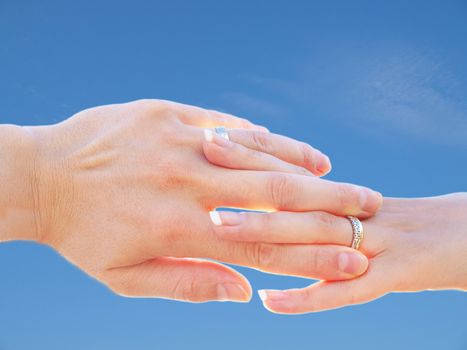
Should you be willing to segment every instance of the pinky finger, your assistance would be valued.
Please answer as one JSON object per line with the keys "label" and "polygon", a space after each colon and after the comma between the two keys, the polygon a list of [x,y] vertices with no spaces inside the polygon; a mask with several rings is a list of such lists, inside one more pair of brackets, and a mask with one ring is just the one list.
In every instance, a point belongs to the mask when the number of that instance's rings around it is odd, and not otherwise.
{"label": "pinky finger", "polygon": [[128,297],[145,297],[160,298],[192,302],[223,301],[230,301],[245,302],[249,301],[251,294],[251,288],[246,278],[231,268],[218,263],[200,259],[159,257],[134,266],[122,267],[109,270],[104,278],[105,283],[117,294]]}

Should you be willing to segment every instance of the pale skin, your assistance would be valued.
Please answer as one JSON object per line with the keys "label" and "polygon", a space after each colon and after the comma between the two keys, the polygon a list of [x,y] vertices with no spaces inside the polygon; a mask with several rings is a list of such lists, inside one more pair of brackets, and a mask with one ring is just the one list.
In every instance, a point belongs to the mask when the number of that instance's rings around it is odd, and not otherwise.
{"label": "pale skin", "polygon": [[[382,198],[379,193],[361,186],[331,182],[318,178],[330,170],[330,160],[319,151],[304,143],[274,134],[243,119],[214,111],[160,100],[142,100],[130,103],[105,106],[85,110],[56,125],[31,127],[0,125],[0,241],[30,240],[51,246],[71,262],[118,294],[133,297],[154,297],[196,302],[229,300],[243,302],[251,299],[251,288],[247,280],[235,270],[212,260],[255,268],[267,272],[330,280],[345,280],[363,274],[369,265],[365,255],[329,238],[326,245],[301,244],[291,245],[227,240],[217,235],[207,213],[220,206],[273,211],[321,210],[338,215],[355,215],[363,219],[373,216],[381,206]],[[203,131],[218,125],[226,125],[235,144],[233,155],[249,155],[251,161],[231,165],[239,169],[228,169],[211,164],[202,153],[215,150],[212,142],[204,141],[206,137],[218,138]]]}
{"label": "pale skin", "polygon": [[[375,216],[362,220],[365,235],[359,249],[369,258],[369,267],[364,275],[344,281],[322,281],[305,288],[286,290],[263,290],[259,293],[265,307],[274,313],[295,314],[321,311],[370,301],[392,292],[411,292],[429,290],[455,289],[467,291],[467,193],[457,193],[448,195],[428,198],[405,199],[401,198],[384,198],[382,208]],[[321,211],[309,211],[302,207],[292,211],[277,211],[272,213],[236,212],[218,212],[212,213],[214,231],[225,240],[240,242],[282,244],[325,244],[331,242],[349,246],[352,240],[352,230],[348,218]],[[212,163],[223,167],[247,169],[250,163],[251,155],[235,152],[233,142],[223,140],[215,144],[206,141],[204,148],[206,156]]]}

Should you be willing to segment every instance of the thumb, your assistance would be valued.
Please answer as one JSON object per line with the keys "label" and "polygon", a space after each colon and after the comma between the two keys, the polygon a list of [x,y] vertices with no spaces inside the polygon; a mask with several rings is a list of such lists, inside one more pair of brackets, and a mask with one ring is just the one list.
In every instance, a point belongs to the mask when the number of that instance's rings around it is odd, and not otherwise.
{"label": "thumb", "polygon": [[259,294],[264,306],[271,312],[285,314],[296,314],[316,312],[369,302],[386,294],[391,290],[391,279],[381,266],[372,267],[370,264],[370,269],[361,277],[350,280],[342,281],[321,281],[304,288],[298,289],[291,289],[282,291],[274,290],[260,290]]}

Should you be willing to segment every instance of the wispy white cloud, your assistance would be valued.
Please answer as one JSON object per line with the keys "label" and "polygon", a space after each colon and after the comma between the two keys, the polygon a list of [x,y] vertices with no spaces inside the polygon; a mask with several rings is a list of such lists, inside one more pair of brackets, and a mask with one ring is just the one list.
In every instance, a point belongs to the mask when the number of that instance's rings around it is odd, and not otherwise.
{"label": "wispy white cloud", "polygon": [[288,104],[277,107],[286,110],[295,104],[305,109],[317,102],[327,110],[327,114],[358,129],[364,129],[383,138],[388,134],[396,133],[438,143],[461,145],[467,147],[467,82],[453,73],[448,63],[438,56],[411,48],[387,47],[369,50],[355,54],[356,50],[342,49],[326,57],[312,57],[295,73],[296,79],[254,78],[249,81],[283,96],[282,103]]}
{"label": "wispy white cloud", "polygon": [[280,115],[283,111],[282,107],[270,101],[265,100],[258,97],[239,92],[225,92],[221,94],[220,98],[237,110],[244,113],[251,114],[257,114],[266,117],[274,117]]}
{"label": "wispy white cloud", "polygon": [[457,143],[467,145],[467,86],[453,75],[445,64],[431,56],[411,51],[410,51],[388,57],[374,65],[362,78],[355,87],[351,96],[357,102],[366,108],[366,112],[359,115],[363,119],[369,119],[385,127],[390,127],[404,133],[441,142]]}

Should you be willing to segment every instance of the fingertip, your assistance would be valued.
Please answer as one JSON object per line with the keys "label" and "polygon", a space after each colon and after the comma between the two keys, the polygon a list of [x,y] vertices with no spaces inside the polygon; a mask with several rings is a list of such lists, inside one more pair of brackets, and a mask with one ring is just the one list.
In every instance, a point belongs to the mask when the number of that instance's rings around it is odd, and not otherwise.
{"label": "fingertip", "polygon": [[223,301],[240,302],[245,303],[250,301],[252,297],[252,288],[247,278],[243,275],[234,269],[225,265],[219,264],[220,269],[221,273],[217,278],[218,282],[215,288],[215,301]]}
{"label": "fingertip", "polygon": [[217,296],[216,301],[220,301],[243,302],[244,303],[251,301],[251,290],[248,290],[243,284],[239,283],[224,283],[217,285]]}
{"label": "fingertip", "polygon": [[317,165],[317,170],[320,174],[320,176],[323,176],[328,174],[332,169],[332,165],[330,160],[329,157],[323,154],[321,154],[320,158]]}
{"label": "fingertip", "polygon": [[267,291],[265,290],[258,290],[257,292],[259,297],[262,302],[266,301],[267,299]]}
{"label": "fingertip", "polygon": [[372,216],[379,211],[383,203],[383,197],[381,193],[367,188],[362,188],[359,197],[359,201],[361,209],[365,212],[364,215],[365,217]]}
{"label": "fingertip", "polygon": [[295,313],[292,311],[295,306],[294,302],[290,296],[286,291],[274,290],[258,290],[259,297],[262,302],[264,308],[273,313],[280,314],[286,314]]}
{"label": "fingertip", "polygon": [[238,279],[238,283],[241,285],[244,292],[243,297],[238,301],[243,302],[250,302],[252,298],[252,294],[253,294],[251,285],[249,281],[246,277],[234,270],[234,271],[237,275]]}
{"label": "fingertip", "polygon": [[352,278],[359,276],[366,272],[369,264],[368,259],[365,255],[355,249],[354,251],[345,252],[341,252],[338,256],[338,269],[345,274],[348,274]]}

